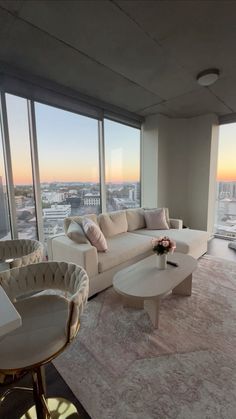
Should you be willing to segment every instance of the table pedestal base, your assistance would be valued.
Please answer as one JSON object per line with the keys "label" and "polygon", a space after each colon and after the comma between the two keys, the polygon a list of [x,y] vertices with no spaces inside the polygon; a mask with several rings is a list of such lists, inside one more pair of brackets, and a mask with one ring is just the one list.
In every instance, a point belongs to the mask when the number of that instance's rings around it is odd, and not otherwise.
{"label": "table pedestal base", "polygon": [[[154,328],[158,328],[159,324],[160,297],[153,298],[149,299],[144,299],[132,297],[123,297],[123,306],[138,309],[145,309],[149,316]],[[178,285],[172,290],[172,294],[175,295],[191,296],[192,288],[192,275],[190,275],[186,278]]]}
{"label": "table pedestal base", "polygon": [[177,286],[172,290],[172,294],[177,295],[191,296],[192,290],[192,275],[190,275],[185,279]]}

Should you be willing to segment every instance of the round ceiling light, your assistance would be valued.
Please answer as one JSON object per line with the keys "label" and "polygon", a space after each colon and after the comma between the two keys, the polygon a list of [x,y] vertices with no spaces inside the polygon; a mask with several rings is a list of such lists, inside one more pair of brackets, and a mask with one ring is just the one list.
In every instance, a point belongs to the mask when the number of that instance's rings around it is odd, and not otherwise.
{"label": "round ceiling light", "polygon": [[217,69],[208,69],[201,72],[197,75],[197,79],[198,83],[202,86],[209,86],[216,82],[218,80],[220,73],[221,72]]}

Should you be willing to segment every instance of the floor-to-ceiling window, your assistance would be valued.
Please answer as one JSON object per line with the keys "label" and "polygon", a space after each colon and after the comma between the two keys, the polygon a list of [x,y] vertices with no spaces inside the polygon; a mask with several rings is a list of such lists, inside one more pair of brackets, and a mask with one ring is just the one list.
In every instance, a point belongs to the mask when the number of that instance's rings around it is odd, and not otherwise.
{"label": "floor-to-ceiling window", "polygon": [[140,207],[141,203],[140,190],[140,130],[109,120],[105,119],[104,124],[105,152],[105,169],[106,191],[106,201],[107,211],[119,210],[120,209]]}
{"label": "floor-to-ceiling window", "polygon": [[5,172],[5,168],[3,154],[3,147],[1,131],[0,129],[0,240],[2,240],[11,239],[10,222],[9,215],[8,200],[6,182]]}
{"label": "floor-to-ceiling window", "polygon": [[[0,240],[8,237],[19,238],[40,238],[46,242],[48,236],[63,232],[64,217],[94,213],[99,213],[103,210],[111,211],[121,209],[139,207],[141,203],[140,190],[140,129],[106,119],[89,117],[25,99],[17,96],[1,93],[1,102],[6,105],[1,107],[1,124],[8,146],[4,154],[0,137]],[[11,181],[6,182],[5,177],[6,172]]]}
{"label": "floor-to-ceiling window", "polygon": [[50,235],[62,232],[64,219],[65,217],[91,213],[99,213],[101,208],[100,195],[99,164],[98,141],[98,121],[94,119],[86,117],[49,106],[36,103],[35,109],[36,115],[36,123],[38,146],[38,151],[40,174],[43,215],[44,235],[45,239]]}
{"label": "floor-to-ceiling window", "polygon": [[222,237],[235,238],[236,236],[236,123],[231,123],[220,126],[219,137],[218,165],[217,178],[217,195],[215,221],[215,234]]}
{"label": "floor-to-ceiling window", "polygon": [[31,239],[37,239],[37,226],[35,210],[35,203],[33,181],[31,156],[28,119],[27,100],[16,96],[7,94],[6,99],[7,112],[11,157],[13,177],[16,212],[16,223],[18,238]]}

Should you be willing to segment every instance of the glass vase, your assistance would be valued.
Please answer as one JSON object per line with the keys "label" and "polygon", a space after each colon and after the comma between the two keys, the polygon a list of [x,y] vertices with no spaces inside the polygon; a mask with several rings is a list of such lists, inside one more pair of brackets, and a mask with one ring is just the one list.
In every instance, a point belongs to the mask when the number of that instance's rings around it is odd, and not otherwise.
{"label": "glass vase", "polygon": [[162,269],[163,270],[167,268],[167,254],[160,254],[162,255],[157,255],[157,257],[156,261],[158,269]]}

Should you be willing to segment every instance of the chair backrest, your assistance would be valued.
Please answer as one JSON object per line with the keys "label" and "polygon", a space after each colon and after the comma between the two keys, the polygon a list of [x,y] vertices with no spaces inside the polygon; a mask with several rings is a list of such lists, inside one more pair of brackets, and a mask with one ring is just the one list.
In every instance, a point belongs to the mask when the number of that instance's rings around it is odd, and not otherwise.
{"label": "chair backrest", "polygon": [[43,244],[36,240],[26,239],[18,239],[16,240],[10,240],[0,241],[0,260],[13,259],[10,265],[11,269],[12,268],[23,266],[30,264],[35,263],[42,261],[43,257],[44,249]]}
{"label": "chair backrest", "polygon": [[67,294],[69,302],[68,333],[68,339],[71,340],[76,334],[78,329],[80,316],[87,301],[88,295],[89,280],[86,272],[82,267],[64,262],[55,262],[45,262],[37,263],[18,268],[14,268],[8,271],[0,272],[0,284],[3,288],[10,299],[13,301],[20,297],[28,294],[31,292],[49,290],[58,290],[63,291]]}

